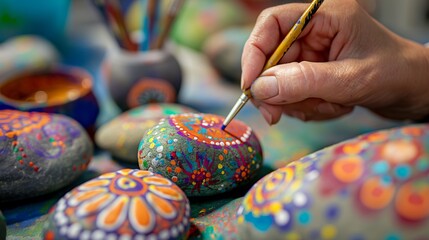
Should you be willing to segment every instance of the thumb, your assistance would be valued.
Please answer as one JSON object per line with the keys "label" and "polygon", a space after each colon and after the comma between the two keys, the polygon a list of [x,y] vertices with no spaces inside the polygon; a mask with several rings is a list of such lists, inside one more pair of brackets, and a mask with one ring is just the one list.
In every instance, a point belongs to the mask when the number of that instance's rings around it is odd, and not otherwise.
{"label": "thumb", "polygon": [[356,68],[360,68],[365,64],[352,62],[357,60],[341,60],[343,61],[323,62],[310,62],[304,61],[299,63],[295,62],[286,64],[278,65],[267,70],[251,85],[251,93],[255,99],[270,104],[277,105],[293,103],[299,102],[309,98],[319,98],[329,102],[347,105],[356,103],[361,97],[367,87],[364,81],[356,77],[360,71]]}

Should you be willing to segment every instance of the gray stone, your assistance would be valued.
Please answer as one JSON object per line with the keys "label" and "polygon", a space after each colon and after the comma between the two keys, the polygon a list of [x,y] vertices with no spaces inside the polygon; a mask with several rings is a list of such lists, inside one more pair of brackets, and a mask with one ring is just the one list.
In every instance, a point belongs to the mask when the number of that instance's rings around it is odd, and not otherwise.
{"label": "gray stone", "polygon": [[32,112],[24,112],[12,110],[0,110],[0,117],[0,202],[10,201],[33,197],[52,192],[61,188],[69,184],[80,176],[86,169],[92,157],[93,151],[92,143],[85,130],[74,120],[68,117],[61,115]]}
{"label": "gray stone", "polygon": [[262,150],[258,139],[251,129],[246,124],[234,119],[223,132],[221,128],[224,118],[220,116],[209,114],[179,114],[163,119],[154,127],[149,130],[140,143],[138,156],[140,168],[158,173],[174,182],[189,196],[208,196],[228,191],[244,184],[251,180],[262,166]]}
{"label": "gray stone", "polygon": [[195,110],[178,104],[173,104],[163,103],[157,104],[149,104],[134,108],[123,113],[98,129],[95,136],[95,139],[98,146],[110,152],[114,157],[128,162],[137,163],[137,157],[138,145],[144,134],[148,129],[156,125],[160,119],[169,115],[173,114],[189,112],[196,112]]}

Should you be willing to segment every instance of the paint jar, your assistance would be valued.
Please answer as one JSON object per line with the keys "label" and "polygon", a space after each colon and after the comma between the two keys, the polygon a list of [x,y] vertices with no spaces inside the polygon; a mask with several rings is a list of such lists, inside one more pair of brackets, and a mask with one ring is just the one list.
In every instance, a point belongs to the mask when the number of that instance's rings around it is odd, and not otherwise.
{"label": "paint jar", "polygon": [[181,87],[182,79],[182,71],[178,61],[174,55],[166,51],[156,50],[143,52],[129,52],[123,51],[107,59],[103,67],[103,71],[105,76],[107,89],[115,102],[123,111],[142,105],[150,103],[173,103],[177,102],[179,92]]}
{"label": "paint jar", "polygon": [[99,110],[99,106],[95,96],[92,91],[93,81],[92,77],[86,70],[77,67],[61,66],[58,65],[47,70],[34,72],[23,72],[9,77],[0,82],[0,110],[5,109],[14,109],[24,111],[31,111],[52,113],[63,114],[74,119],[82,125],[92,136],[95,131],[95,125]]}

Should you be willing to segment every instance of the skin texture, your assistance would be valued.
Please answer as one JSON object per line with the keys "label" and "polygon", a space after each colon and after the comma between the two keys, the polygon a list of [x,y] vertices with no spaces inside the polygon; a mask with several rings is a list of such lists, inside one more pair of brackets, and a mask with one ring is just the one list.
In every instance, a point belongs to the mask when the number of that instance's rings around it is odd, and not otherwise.
{"label": "skin texture", "polygon": [[266,9],[259,16],[251,34],[245,45],[242,57],[242,90],[250,88],[253,96],[252,101],[270,125],[279,121],[283,113],[304,120],[326,120],[336,118],[351,112],[355,106],[362,106],[383,117],[401,120],[409,119],[418,121],[429,114],[429,99],[427,95],[429,88],[429,48],[401,37],[388,30],[374,19],[354,0],[326,0],[296,41],[276,66],[261,73],[264,64],[287,33],[308,6],[308,4],[286,4]]}

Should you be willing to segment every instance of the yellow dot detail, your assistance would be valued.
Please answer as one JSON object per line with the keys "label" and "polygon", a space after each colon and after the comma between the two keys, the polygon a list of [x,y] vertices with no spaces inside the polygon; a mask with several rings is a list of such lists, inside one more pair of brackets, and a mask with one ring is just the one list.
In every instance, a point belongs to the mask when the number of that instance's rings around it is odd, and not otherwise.
{"label": "yellow dot detail", "polygon": [[149,143],[150,141],[152,143],[154,139],[153,137],[149,139]]}
{"label": "yellow dot detail", "polygon": [[331,225],[327,225],[323,227],[321,231],[321,237],[324,239],[332,239],[336,237],[337,231],[335,227],[336,226]]}
{"label": "yellow dot detail", "polygon": [[225,174],[224,170],[223,172],[222,170],[221,174]]}
{"label": "yellow dot detail", "polygon": [[295,232],[290,232],[292,233],[288,233],[286,236],[286,239],[291,240],[300,240],[301,238],[299,234]]}
{"label": "yellow dot detail", "polygon": [[223,165],[222,164],[218,164],[218,169],[222,169],[223,167]]}
{"label": "yellow dot detail", "polygon": [[237,220],[238,220],[238,224],[239,222],[240,224],[244,222],[244,217],[243,216],[239,216]]}
{"label": "yellow dot detail", "polygon": [[160,132],[161,131],[162,132],[166,130],[166,128],[161,128]]}
{"label": "yellow dot detail", "polygon": [[250,153],[253,152],[252,146],[251,148],[249,145],[248,150]]}
{"label": "yellow dot detail", "polygon": [[154,149],[155,144],[153,143],[151,143],[149,147],[152,149],[153,147]]}
{"label": "yellow dot detail", "polygon": [[276,213],[280,211],[282,209],[282,205],[278,202],[276,202],[271,204],[270,205],[270,210],[272,213]]}

